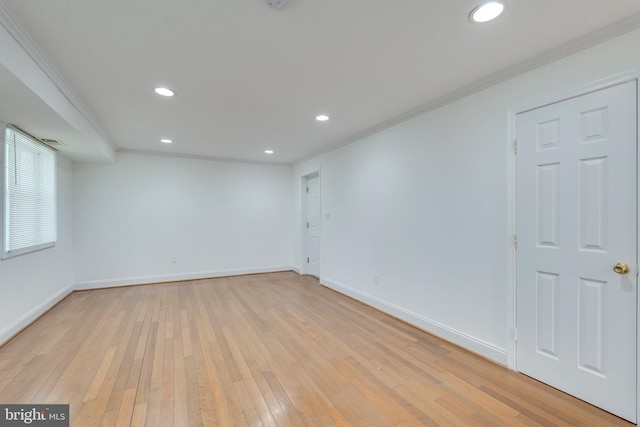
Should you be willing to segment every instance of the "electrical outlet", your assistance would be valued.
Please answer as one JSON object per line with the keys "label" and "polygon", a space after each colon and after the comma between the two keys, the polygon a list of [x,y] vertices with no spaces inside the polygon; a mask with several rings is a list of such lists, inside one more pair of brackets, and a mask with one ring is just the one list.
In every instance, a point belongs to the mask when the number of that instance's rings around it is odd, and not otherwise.
{"label": "electrical outlet", "polygon": [[171,259],[172,264],[173,263],[177,263],[177,257],[173,256]]}
{"label": "electrical outlet", "polygon": [[375,284],[379,284],[379,277],[378,275],[374,275],[373,278],[374,285]]}

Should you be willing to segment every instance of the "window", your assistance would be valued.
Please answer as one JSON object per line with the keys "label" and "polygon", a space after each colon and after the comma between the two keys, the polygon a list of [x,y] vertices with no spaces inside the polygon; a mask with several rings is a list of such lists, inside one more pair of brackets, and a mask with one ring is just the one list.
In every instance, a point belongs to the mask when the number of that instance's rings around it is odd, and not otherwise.
{"label": "window", "polygon": [[3,259],[53,246],[57,238],[56,194],[56,156],[53,150],[16,128],[7,126],[5,134],[4,161],[4,232]]}

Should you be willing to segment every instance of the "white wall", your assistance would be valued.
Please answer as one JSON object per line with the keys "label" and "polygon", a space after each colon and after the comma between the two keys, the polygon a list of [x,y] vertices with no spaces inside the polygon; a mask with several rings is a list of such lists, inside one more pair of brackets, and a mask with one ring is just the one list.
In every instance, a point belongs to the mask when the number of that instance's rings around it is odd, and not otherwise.
{"label": "white wall", "polygon": [[88,288],[184,279],[222,275],[290,269],[292,264],[291,239],[292,201],[290,189],[291,167],[214,161],[124,153],[119,153],[114,165],[76,164],[74,171],[74,253],[76,288]]}
{"label": "white wall", "polygon": [[19,331],[61,299],[70,293],[73,287],[72,240],[72,165],[68,159],[58,156],[57,165],[57,180],[58,240],[55,247],[0,261],[0,344]]}
{"label": "white wall", "polygon": [[[334,151],[296,165],[293,176],[295,201],[294,262],[301,266],[300,177],[321,169],[322,204],[324,216],[321,254],[321,282],[502,363],[507,361],[510,285],[513,254],[511,245],[510,194],[513,190],[513,156],[510,146],[509,111],[519,106],[562,94],[616,74],[640,68],[640,31],[634,31],[407,121]],[[374,283],[374,274],[379,276],[378,284]]]}

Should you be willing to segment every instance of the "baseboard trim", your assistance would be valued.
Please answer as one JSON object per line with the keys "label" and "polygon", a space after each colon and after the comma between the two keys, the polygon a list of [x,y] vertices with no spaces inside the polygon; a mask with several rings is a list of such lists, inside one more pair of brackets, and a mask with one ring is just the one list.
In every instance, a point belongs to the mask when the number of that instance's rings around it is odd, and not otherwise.
{"label": "baseboard trim", "polygon": [[294,270],[294,266],[288,265],[282,266],[272,266],[242,269],[222,270],[159,275],[129,277],[75,282],[74,290],[86,290],[147,284],[177,281],[195,280],[202,279],[220,277],[254,274],[277,272]]}
{"label": "baseboard trim", "polygon": [[452,343],[476,353],[501,365],[506,366],[507,360],[507,353],[506,349],[500,348],[484,341],[412,312],[403,308],[367,294],[361,292],[326,278],[321,278],[320,283],[326,287],[355,299],[417,327],[427,332],[442,338]]}
{"label": "baseboard trim", "polygon": [[0,332],[0,346],[2,346],[19,333],[73,292],[73,285],[69,285],[53,295],[38,305],[2,330]]}

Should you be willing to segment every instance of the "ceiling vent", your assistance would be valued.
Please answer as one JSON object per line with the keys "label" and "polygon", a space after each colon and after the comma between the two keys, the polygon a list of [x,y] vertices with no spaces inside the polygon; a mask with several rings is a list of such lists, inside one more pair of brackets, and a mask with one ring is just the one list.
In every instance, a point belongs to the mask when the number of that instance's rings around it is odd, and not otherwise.
{"label": "ceiling vent", "polygon": [[268,7],[274,10],[281,11],[287,8],[290,4],[290,0],[266,0],[266,3]]}
{"label": "ceiling vent", "polygon": [[67,145],[58,140],[54,139],[53,139],[42,138],[38,140],[50,147],[55,149],[59,149]]}

